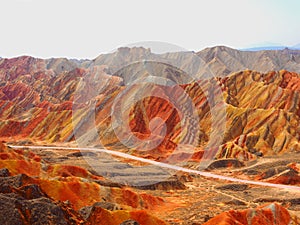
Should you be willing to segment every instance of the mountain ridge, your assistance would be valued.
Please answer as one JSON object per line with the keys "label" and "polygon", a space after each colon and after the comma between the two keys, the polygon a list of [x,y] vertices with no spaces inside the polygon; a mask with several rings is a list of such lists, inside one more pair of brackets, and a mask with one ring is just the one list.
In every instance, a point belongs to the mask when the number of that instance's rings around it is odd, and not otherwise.
{"label": "mountain ridge", "polygon": [[[264,73],[275,70],[288,70],[288,71],[300,73],[300,50],[289,49],[256,51],[243,51],[224,46],[216,46],[214,47],[206,48],[198,52],[186,52],[186,57],[180,61],[174,61],[174,58],[177,58],[178,52],[159,54],[152,53],[149,48],[137,47],[130,48],[128,47],[123,47],[112,53],[106,54],[101,54],[93,60],[78,60],[63,58],[40,59],[29,56],[22,56],[9,59],[1,58],[0,60],[0,64],[10,61],[14,62],[19,59],[23,59],[29,58],[28,61],[33,60],[42,70],[45,68],[51,70],[56,74],[65,71],[69,71],[78,68],[89,68],[96,66],[106,65],[111,69],[107,71],[110,75],[116,73],[118,69],[133,63],[146,59],[150,61],[155,61],[168,63],[171,62],[175,62],[175,65],[187,65],[190,67],[182,67],[189,71],[193,71],[198,67],[204,68],[205,72],[198,71],[197,77],[201,77],[209,70],[212,76],[226,76],[233,72],[249,69]],[[200,58],[198,64],[194,64],[196,54]],[[190,57],[194,54],[194,58]]]}

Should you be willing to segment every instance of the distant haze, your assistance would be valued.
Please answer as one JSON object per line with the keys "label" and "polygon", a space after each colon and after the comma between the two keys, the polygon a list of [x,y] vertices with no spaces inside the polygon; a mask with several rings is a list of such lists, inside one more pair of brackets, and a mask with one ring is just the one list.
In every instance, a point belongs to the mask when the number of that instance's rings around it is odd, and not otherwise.
{"label": "distant haze", "polygon": [[1,1],[0,6],[1,31],[0,40],[0,57],[11,57],[23,55],[30,55],[43,58],[58,57],[79,58],[95,58],[101,53],[109,52],[121,46],[143,41],[158,41],[170,43],[179,46],[184,49],[198,51],[206,47],[224,45],[239,49],[253,47],[258,43],[278,43],[283,46],[293,46],[300,43],[300,1],[296,0],[244,0],[178,1],[165,0],[141,1],[136,0],[122,1],[112,0],[108,1],[88,0],[81,1],[77,0],[12,0],[8,1]]}

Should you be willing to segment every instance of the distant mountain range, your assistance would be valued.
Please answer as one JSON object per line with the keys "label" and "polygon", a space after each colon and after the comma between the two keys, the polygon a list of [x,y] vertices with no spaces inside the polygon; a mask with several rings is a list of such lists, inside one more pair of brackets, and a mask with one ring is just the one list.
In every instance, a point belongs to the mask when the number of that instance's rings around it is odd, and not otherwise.
{"label": "distant mountain range", "polygon": [[[170,76],[170,71],[166,72],[162,62],[166,64],[172,64],[186,72],[193,72],[193,77],[204,78],[208,71],[212,76],[223,77],[235,72],[249,69],[264,73],[271,71],[288,70],[288,71],[300,73],[300,50],[284,48],[283,50],[273,50],[251,51],[233,49],[225,46],[217,46],[215,47],[207,48],[201,51],[195,53],[191,52],[181,53],[183,52],[176,52],[160,54],[156,54],[145,48],[141,47],[136,47],[130,48],[126,47],[120,48],[115,52],[107,54],[102,54],[92,60],[80,60],[61,58],[41,59],[30,57],[29,65],[35,68],[35,70],[46,69],[49,73],[58,74],[64,71],[70,71],[79,68],[87,69],[96,66],[107,66],[107,74],[115,75],[123,78],[125,83],[130,81],[134,81],[138,75],[139,78],[143,70],[138,73],[134,74],[132,70],[128,65],[140,62],[140,65],[135,65],[135,69],[139,67],[142,69],[145,59],[153,64],[155,62],[161,62],[151,68],[155,68],[154,74],[164,77]],[[0,58],[0,66],[8,63],[11,64],[20,63],[23,67],[22,62],[23,56],[17,58],[9,59]],[[173,68],[173,79],[188,76],[176,76],[176,68]],[[188,80],[176,80],[180,83],[188,83]],[[9,76],[13,76],[12,72]],[[180,67],[175,65],[181,65]],[[145,73],[143,76],[147,76]],[[195,57],[196,55],[200,58]]]}
{"label": "distant mountain range", "polygon": [[285,49],[300,50],[300,42],[299,44],[292,46],[276,45],[272,45],[258,46],[247,48],[240,49],[240,50],[245,51],[256,51],[273,50],[281,50]]}
{"label": "distant mountain range", "polygon": [[300,47],[300,43],[292,47],[293,48],[298,49],[299,51]]}

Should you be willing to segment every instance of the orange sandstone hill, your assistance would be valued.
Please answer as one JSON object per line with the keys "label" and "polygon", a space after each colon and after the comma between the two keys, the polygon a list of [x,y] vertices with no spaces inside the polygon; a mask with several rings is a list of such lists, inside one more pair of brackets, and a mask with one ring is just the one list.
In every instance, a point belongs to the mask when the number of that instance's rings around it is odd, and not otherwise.
{"label": "orange sandstone hill", "polygon": [[236,211],[232,210],[228,212],[223,213],[217,216],[206,223],[202,225],[212,225],[217,224],[228,225],[235,224],[239,225],[250,224],[261,225],[290,224],[291,219],[288,211],[279,205],[275,203],[276,204],[267,205],[260,207],[256,209],[252,209],[241,211]]}

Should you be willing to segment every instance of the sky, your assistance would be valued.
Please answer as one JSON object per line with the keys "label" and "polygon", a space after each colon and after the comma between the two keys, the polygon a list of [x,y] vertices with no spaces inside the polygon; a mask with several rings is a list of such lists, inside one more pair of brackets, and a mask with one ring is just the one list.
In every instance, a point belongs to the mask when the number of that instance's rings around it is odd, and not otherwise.
{"label": "sky", "polygon": [[92,59],[103,53],[110,52],[119,47],[134,43],[146,41],[156,41],[168,43],[179,46],[183,49],[198,51],[204,48],[219,45],[224,45],[235,48],[245,48],[263,44],[268,45],[273,43],[292,46],[300,43],[300,0],[187,0],[183,1],[171,0],[128,0],[124,1],[110,0],[103,1],[99,0],[0,0],[0,57],[13,57],[23,55],[29,55],[42,58],[61,57],[84,59]]}

